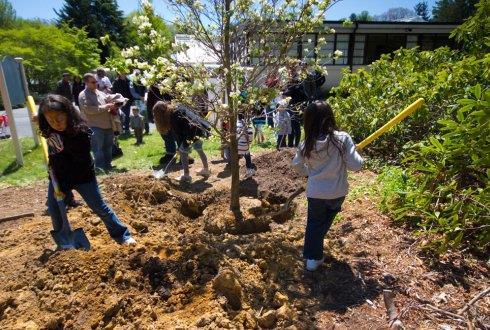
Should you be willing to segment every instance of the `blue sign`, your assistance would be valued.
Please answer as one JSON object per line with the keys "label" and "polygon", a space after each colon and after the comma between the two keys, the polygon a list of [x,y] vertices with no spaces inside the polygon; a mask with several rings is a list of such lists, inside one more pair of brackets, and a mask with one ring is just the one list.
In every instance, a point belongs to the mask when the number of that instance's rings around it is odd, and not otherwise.
{"label": "blue sign", "polygon": [[20,105],[25,103],[27,99],[27,92],[24,85],[23,80],[20,64],[14,58],[10,56],[6,56],[1,63],[2,68],[8,92],[12,106]]}

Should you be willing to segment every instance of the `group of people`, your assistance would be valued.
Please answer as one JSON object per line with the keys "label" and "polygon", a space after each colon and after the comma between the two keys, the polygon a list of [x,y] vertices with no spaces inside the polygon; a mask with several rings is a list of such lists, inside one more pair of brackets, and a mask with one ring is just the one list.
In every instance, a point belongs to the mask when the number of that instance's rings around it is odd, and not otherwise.
{"label": "group of people", "polygon": [[[89,207],[103,220],[111,237],[121,244],[137,244],[127,227],[102,199],[96,180],[95,168],[99,167],[110,169],[110,148],[113,142],[114,128],[112,124],[118,113],[113,110],[126,106],[124,100],[132,88],[125,75],[119,75],[114,84],[96,74],[88,73],[83,76],[85,87],[78,95],[79,112],[68,97],[51,94],[43,99],[39,107],[38,122],[41,133],[47,140],[49,148],[49,165],[63,191],[68,197],[72,190],[78,191]],[[359,170],[363,162],[350,135],[337,129],[332,108],[325,101],[311,101],[294,117],[290,115],[291,108],[301,103],[292,91],[297,85],[291,84],[283,94],[291,98],[278,101],[274,116],[277,133],[277,149],[285,146],[286,135],[293,135],[289,143],[298,148],[292,164],[298,172],[308,178],[306,193],[308,200],[308,213],[303,254],[307,270],[315,271],[323,263],[323,240],[342,204],[348,191],[347,170]],[[147,104],[158,131],[165,142],[166,154],[160,161],[168,167],[179,153],[183,171],[179,181],[189,183],[192,179],[189,172],[189,153],[192,147],[196,150],[202,163],[202,169],[195,173],[206,178],[211,175],[207,157],[203,150],[203,140],[211,134],[211,127],[204,118],[206,110],[197,104],[195,110],[174,101],[170,95],[162,95],[156,85],[148,89]],[[238,153],[245,159],[248,177],[254,176],[255,170],[250,153],[250,145],[253,139],[253,130],[240,113],[237,121]],[[54,231],[62,232],[62,221],[54,194],[53,185],[50,180],[48,192],[48,209],[52,219]],[[304,126],[304,141],[300,142],[302,122]],[[131,117],[128,124],[123,120],[123,129],[132,123]],[[106,94],[115,90],[120,95]],[[91,149],[95,159],[95,167],[92,158]]]}
{"label": "group of people", "polygon": [[87,123],[93,133],[91,145],[95,160],[95,166],[97,170],[107,172],[112,170],[111,164],[113,156],[120,155],[122,152],[118,145],[117,136],[130,133],[131,128],[134,132],[137,145],[142,144],[144,133],[149,134],[149,121],[144,101],[147,89],[140,82],[140,73],[136,69],[129,78],[125,73],[119,73],[113,83],[107,76],[104,69],[100,68],[81,77],[75,76],[71,82],[71,74],[64,73],[56,88],[55,94],[63,96],[70,102],[74,102],[82,117]]}

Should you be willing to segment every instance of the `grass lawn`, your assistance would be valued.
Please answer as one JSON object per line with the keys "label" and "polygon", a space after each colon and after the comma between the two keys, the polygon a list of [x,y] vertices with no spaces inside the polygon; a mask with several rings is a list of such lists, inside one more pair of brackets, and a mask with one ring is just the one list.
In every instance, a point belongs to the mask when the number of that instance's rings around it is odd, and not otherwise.
{"label": "grass lawn", "polygon": [[[15,154],[11,140],[0,140],[0,188],[11,186],[25,185],[40,180],[47,178],[47,173],[43,161],[42,152],[40,147],[34,149],[34,143],[32,138],[23,138],[21,141],[24,154],[24,166],[18,167],[15,161]],[[124,152],[123,156],[113,161],[113,165],[121,169],[146,169],[150,170],[152,166],[157,165],[160,158],[164,152],[164,146],[163,141],[160,136],[156,131],[152,131],[152,134],[144,136],[144,144],[136,146],[134,136],[119,138],[120,146]],[[275,146],[275,139],[274,132],[270,129],[265,129],[267,141],[259,145],[254,143],[251,148],[252,153],[265,150],[272,150]],[[204,142],[204,149],[207,155],[211,157],[218,157],[220,154],[220,138],[213,136]],[[194,151],[194,156],[197,156]]]}

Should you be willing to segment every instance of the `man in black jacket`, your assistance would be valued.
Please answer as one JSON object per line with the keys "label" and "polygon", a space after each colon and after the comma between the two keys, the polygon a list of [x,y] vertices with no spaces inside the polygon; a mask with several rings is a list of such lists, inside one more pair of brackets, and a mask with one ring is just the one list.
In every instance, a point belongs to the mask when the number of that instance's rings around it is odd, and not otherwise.
{"label": "man in black jacket", "polygon": [[123,124],[123,129],[124,133],[129,133],[130,111],[131,106],[134,100],[133,94],[131,93],[130,86],[130,82],[124,73],[120,73],[117,77],[112,86],[112,93],[120,93],[124,97],[128,99],[128,101],[121,109],[125,116]]}
{"label": "man in black jacket", "polygon": [[68,73],[63,73],[62,78],[63,79],[58,82],[55,94],[57,94],[63,96],[68,99],[68,100],[73,101],[72,90],[71,91],[70,78],[70,74]]}

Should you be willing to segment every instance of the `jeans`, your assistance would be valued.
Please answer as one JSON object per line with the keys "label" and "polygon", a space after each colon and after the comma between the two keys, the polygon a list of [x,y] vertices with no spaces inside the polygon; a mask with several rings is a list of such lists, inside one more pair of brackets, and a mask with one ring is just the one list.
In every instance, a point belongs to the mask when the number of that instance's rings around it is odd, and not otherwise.
{"label": "jeans", "polygon": [[121,109],[124,114],[123,130],[126,132],[128,132],[130,127],[130,113],[131,103],[129,100]]}
{"label": "jeans", "polygon": [[[74,188],[81,196],[91,210],[99,216],[104,223],[111,237],[119,243],[123,243],[126,240],[131,237],[131,235],[127,227],[121,222],[113,211],[104,201],[101,196],[97,182],[94,180],[90,182],[81,184],[76,184]],[[62,228],[63,222],[59,209],[58,204],[54,196],[54,189],[50,181],[48,188],[48,196],[47,203],[50,216],[52,220],[53,230],[56,232],[60,232]]]}
{"label": "jeans", "polygon": [[134,132],[137,144],[141,144],[143,141],[143,128],[139,127],[141,128],[134,128]]}
{"label": "jeans", "polygon": [[[136,106],[140,109],[140,113],[144,118],[144,129],[146,134],[149,134],[150,129],[149,124],[150,120],[149,119],[149,111],[148,113],[147,108],[142,100],[135,100],[135,106]],[[152,120],[153,122],[153,117]]]}
{"label": "jeans", "polygon": [[166,134],[161,134],[161,136],[164,141],[166,152],[167,155],[172,155],[172,156],[176,153],[177,149],[177,144],[175,136],[173,132],[171,131],[170,131]]}
{"label": "jeans", "polygon": [[287,135],[278,135],[277,138],[277,142],[276,149],[278,149],[278,150],[282,147],[286,147],[286,139]]}
{"label": "jeans", "polygon": [[184,175],[189,176],[189,164],[188,155],[190,152],[192,147],[193,148],[194,148],[198,154],[202,162],[203,166],[204,169],[208,169],[208,164],[207,157],[204,152],[202,147],[203,143],[202,140],[197,139],[188,147],[186,147],[184,143],[181,141],[177,141],[179,145],[179,151],[181,160],[182,168],[183,166]]}
{"label": "jeans", "polygon": [[308,207],[307,224],[306,228],[303,255],[304,259],[310,259],[319,260],[323,258],[323,244],[324,238],[332,223],[336,215],[341,209],[342,204],[346,196],[335,199],[324,199],[308,198]]}
{"label": "jeans", "polygon": [[246,168],[249,169],[254,169],[254,164],[252,162],[251,155],[249,152],[243,155],[246,162]]}
{"label": "jeans", "polygon": [[288,147],[298,147],[301,137],[301,123],[300,121],[296,119],[292,119],[291,122],[291,134],[288,135]]}
{"label": "jeans", "polygon": [[91,127],[93,134],[91,138],[91,145],[95,160],[95,167],[107,171],[111,169],[112,153],[112,147],[114,138],[114,134],[112,129],[103,129],[96,127]]}

